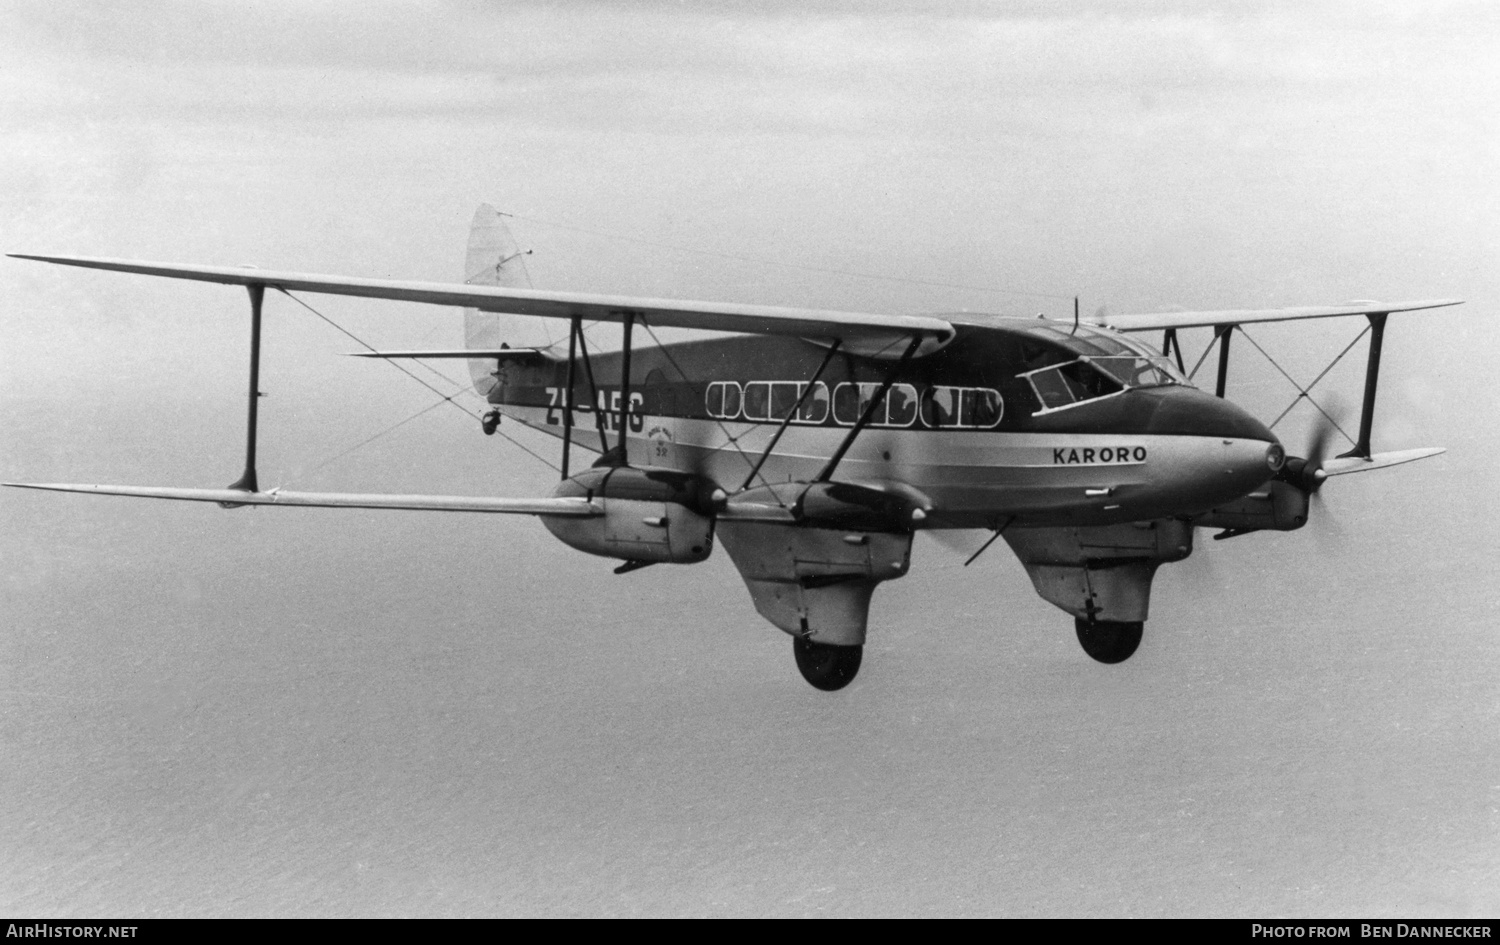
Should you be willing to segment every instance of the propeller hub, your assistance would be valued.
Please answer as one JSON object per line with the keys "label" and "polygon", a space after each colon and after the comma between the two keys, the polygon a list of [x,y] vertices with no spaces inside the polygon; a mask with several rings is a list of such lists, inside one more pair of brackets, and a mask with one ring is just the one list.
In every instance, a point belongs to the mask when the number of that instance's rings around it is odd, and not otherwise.
{"label": "propeller hub", "polygon": [[1309,494],[1318,491],[1328,476],[1317,458],[1289,457],[1274,478],[1288,483]]}

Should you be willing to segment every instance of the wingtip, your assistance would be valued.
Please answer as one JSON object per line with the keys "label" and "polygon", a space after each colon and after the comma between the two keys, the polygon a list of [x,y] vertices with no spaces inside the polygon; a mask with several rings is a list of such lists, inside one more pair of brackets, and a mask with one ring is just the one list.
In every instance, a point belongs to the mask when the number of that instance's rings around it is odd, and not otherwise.
{"label": "wingtip", "polygon": [[[1465,300],[1459,299],[1435,299],[1410,302],[1403,302],[1391,303],[1392,311],[1414,311],[1441,308],[1465,304]],[[1372,302],[1372,307],[1378,304]]]}
{"label": "wingtip", "polygon": [[66,265],[71,264],[82,264],[96,261],[96,257],[88,257],[51,254],[21,253],[6,253],[5,255],[10,258]]}

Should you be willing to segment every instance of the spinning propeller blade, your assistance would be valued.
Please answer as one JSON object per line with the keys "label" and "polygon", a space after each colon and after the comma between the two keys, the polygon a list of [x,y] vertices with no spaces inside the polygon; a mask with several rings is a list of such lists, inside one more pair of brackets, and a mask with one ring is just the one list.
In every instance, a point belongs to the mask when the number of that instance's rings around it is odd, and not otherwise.
{"label": "spinning propeller blade", "polygon": [[1332,420],[1321,415],[1314,428],[1309,445],[1304,476],[1309,482],[1306,490],[1314,494],[1320,490],[1327,477],[1323,467],[1329,441],[1334,431],[1334,425]]}
{"label": "spinning propeller blade", "polygon": [[1321,495],[1321,490],[1330,475],[1325,467],[1328,456],[1330,441],[1338,429],[1338,421],[1334,417],[1343,413],[1335,406],[1333,415],[1320,413],[1311,432],[1305,457],[1289,457],[1277,478],[1292,485],[1308,495],[1310,505],[1320,509],[1317,513],[1324,525],[1321,531],[1330,529],[1335,535],[1342,531],[1328,512],[1325,499]]}
{"label": "spinning propeller blade", "polygon": [[1312,431],[1305,457],[1289,456],[1277,478],[1295,486],[1311,496],[1317,494],[1328,477],[1324,464],[1327,457],[1329,442],[1338,427],[1337,422],[1331,415],[1320,412]]}

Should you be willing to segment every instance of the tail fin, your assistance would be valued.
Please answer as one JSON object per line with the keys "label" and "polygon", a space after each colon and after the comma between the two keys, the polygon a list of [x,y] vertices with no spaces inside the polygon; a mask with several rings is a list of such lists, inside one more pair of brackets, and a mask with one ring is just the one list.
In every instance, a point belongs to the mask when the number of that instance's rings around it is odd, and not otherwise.
{"label": "tail fin", "polygon": [[[464,284],[523,288],[533,288],[521,251],[499,213],[491,205],[483,204],[477,208],[471,226],[467,248],[464,277]],[[554,342],[546,320],[465,309],[465,347],[471,349],[494,350],[505,344],[511,347],[550,347]],[[470,372],[477,392],[486,398],[496,384],[494,359],[469,359]]]}

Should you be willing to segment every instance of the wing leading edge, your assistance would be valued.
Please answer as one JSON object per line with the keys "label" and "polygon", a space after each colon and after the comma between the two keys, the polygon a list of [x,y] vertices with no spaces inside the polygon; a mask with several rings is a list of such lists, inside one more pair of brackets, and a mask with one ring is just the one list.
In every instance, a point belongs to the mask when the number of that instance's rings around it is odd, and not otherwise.
{"label": "wing leading edge", "polygon": [[233,285],[261,285],[294,291],[424,303],[538,317],[622,322],[627,314],[644,318],[649,325],[744,333],[844,339],[844,349],[877,356],[890,348],[897,354],[916,332],[924,336],[918,357],[938,350],[954,337],[954,327],[946,320],[928,316],[909,316],[550,291],[491,286],[376,279],[231,267],[191,265],[93,257],[51,256],[12,253],[10,257],[78,267]]}
{"label": "wing leading edge", "polygon": [[1277,309],[1259,309],[1107,315],[1092,320],[1091,324],[1123,331],[1141,331],[1258,323],[1347,316],[1387,314],[1432,309],[1462,304],[1462,300],[1441,299],[1384,303],[1371,301],[1363,301],[1330,306],[1308,306]]}

